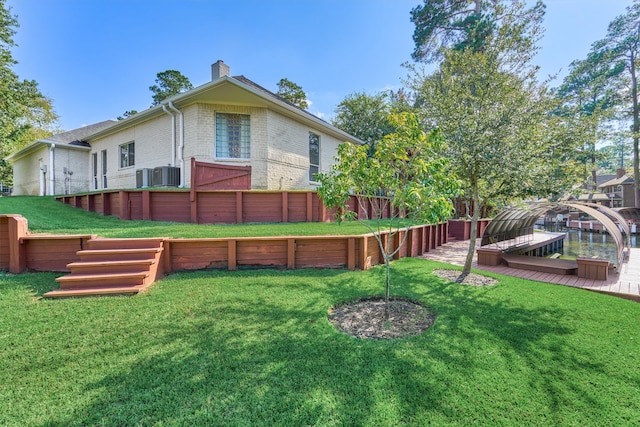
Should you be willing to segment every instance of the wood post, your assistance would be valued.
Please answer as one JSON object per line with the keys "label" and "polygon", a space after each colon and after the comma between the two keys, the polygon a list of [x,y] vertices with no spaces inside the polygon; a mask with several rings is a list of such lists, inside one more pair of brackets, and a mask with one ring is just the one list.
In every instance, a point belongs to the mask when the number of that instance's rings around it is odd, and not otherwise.
{"label": "wood post", "polygon": [[311,192],[307,192],[306,195],[306,212],[307,222],[313,222],[313,201],[312,196],[313,198],[313,193]]}
{"label": "wood post", "polygon": [[237,241],[234,239],[230,239],[229,238],[227,247],[228,253],[228,270],[233,271],[237,270]]}
{"label": "wood post", "polygon": [[28,234],[28,224],[26,219],[20,215],[8,215],[8,222],[9,254],[9,273],[23,273],[26,269],[26,253],[25,248],[22,242],[22,238]]}
{"label": "wood post", "polygon": [[282,221],[283,223],[287,223],[289,222],[288,213],[288,207],[289,209],[288,202],[288,192],[284,190],[281,194],[282,198]]}
{"label": "wood post", "polygon": [[149,190],[143,190],[141,195],[142,197],[142,219],[145,220],[152,220],[151,213],[150,194]]}
{"label": "wood post", "polygon": [[294,238],[291,238],[287,239],[287,268],[290,269],[295,269],[296,249],[296,242]]}

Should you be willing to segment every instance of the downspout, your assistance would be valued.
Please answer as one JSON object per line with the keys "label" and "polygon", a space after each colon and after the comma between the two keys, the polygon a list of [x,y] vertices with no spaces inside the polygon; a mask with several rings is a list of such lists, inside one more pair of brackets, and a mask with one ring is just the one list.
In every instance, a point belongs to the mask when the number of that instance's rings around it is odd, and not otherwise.
{"label": "downspout", "polygon": [[55,195],[55,144],[51,144],[50,146],[49,155],[49,161],[50,169],[49,173],[50,179],[50,195]]}
{"label": "downspout", "polygon": [[175,166],[175,145],[176,147],[175,140],[175,114],[167,109],[166,105],[162,105],[162,108],[164,112],[172,117],[171,126],[171,160],[170,164],[171,166]]}
{"label": "downspout", "polygon": [[182,112],[175,107],[171,101],[168,102],[169,107],[177,113],[179,117],[179,125],[180,129],[179,136],[178,159],[180,164],[180,181],[179,188],[184,188],[184,177],[185,173],[183,152],[184,144],[184,117]]}

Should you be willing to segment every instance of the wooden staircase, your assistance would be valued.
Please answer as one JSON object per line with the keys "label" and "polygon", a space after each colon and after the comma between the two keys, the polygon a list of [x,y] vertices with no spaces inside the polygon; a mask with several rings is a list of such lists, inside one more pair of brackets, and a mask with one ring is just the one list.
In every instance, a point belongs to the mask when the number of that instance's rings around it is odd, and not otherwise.
{"label": "wooden staircase", "polygon": [[80,261],[71,263],[67,265],[71,273],[56,279],[61,288],[45,293],[44,296],[49,298],[105,295],[118,295],[135,294],[144,290],[162,276],[163,272],[161,260],[163,249],[163,239],[121,239],[98,238],[87,241],[87,249],[77,251]]}

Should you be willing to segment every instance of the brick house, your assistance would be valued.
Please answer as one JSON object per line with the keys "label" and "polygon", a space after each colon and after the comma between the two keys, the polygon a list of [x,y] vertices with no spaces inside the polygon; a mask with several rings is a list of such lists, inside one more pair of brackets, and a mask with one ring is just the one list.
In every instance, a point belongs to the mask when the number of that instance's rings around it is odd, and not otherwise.
{"label": "brick house", "polygon": [[[14,194],[63,194],[98,190],[158,186],[188,187],[191,179],[190,160],[218,165],[222,168],[247,171],[246,189],[273,190],[311,190],[316,188],[315,173],[328,170],[340,144],[344,142],[361,143],[358,139],[288,102],[243,76],[230,76],[228,67],[222,60],[211,65],[212,81],[165,100],[160,104],[118,122],[105,122],[76,130],[71,142],[64,134],[56,136],[61,142],[38,141],[7,157],[14,165]],[[218,189],[224,189],[225,182],[221,181]],[[69,181],[69,170],[74,174]]]}

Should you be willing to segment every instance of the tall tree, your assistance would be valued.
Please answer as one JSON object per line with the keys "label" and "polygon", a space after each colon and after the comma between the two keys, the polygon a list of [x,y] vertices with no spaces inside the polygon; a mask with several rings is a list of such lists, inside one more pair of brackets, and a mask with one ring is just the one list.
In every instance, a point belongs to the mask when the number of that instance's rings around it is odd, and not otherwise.
{"label": "tall tree", "polygon": [[163,100],[189,90],[193,89],[193,85],[188,78],[178,71],[174,70],[168,70],[158,73],[154,85],[150,86],[149,89],[153,94],[152,98],[153,100],[152,106],[159,105]]}
{"label": "tall tree", "polygon": [[616,107],[620,102],[620,94],[622,90],[620,77],[625,68],[619,63],[611,61],[609,52],[592,50],[585,60],[576,60],[571,63],[568,74],[557,91],[557,95],[563,105],[557,112],[564,116],[573,115],[584,131],[584,143],[582,156],[585,164],[585,170],[591,170],[591,181],[594,192],[597,185],[597,153],[596,146],[604,123],[613,117]]}
{"label": "tall tree", "polygon": [[469,250],[461,279],[469,273],[475,251],[477,222],[483,207],[488,201],[495,203],[507,203],[515,199],[531,196],[549,195],[560,191],[557,187],[566,183],[568,177],[562,172],[565,162],[571,163],[571,150],[558,142],[564,140],[562,122],[549,120],[549,113],[555,105],[546,88],[537,84],[534,67],[518,74],[511,72],[509,64],[503,65],[500,54],[489,47],[482,52],[470,50],[448,50],[438,70],[425,78],[418,78],[414,81],[415,89],[422,97],[421,113],[428,125],[438,126],[447,141],[453,171],[463,180],[466,193],[472,202],[471,235]]}
{"label": "tall tree", "polygon": [[625,14],[617,17],[610,23],[605,38],[594,43],[592,50],[603,55],[611,61],[623,65],[628,81],[627,102],[632,118],[633,158],[633,175],[634,179],[635,207],[640,209],[640,153],[639,149],[640,137],[640,106],[638,98],[638,64],[640,53],[640,0],[635,0],[632,5],[627,7]]}
{"label": "tall tree", "polygon": [[306,95],[301,86],[291,81],[286,78],[282,78],[277,84],[278,90],[276,94],[291,103],[297,106],[302,109],[307,109],[309,106]]}
{"label": "tall tree", "polygon": [[367,143],[369,147],[369,154],[372,155],[375,151],[377,142],[387,135],[395,131],[390,121],[391,106],[389,102],[389,95],[385,92],[381,92],[373,95],[369,95],[363,92],[355,92],[346,96],[344,100],[340,102],[336,108],[336,115],[331,123],[335,126]]}
{"label": "tall tree", "polygon": [[447,49],[462,50],[470,49],[475,52],[482,52],[488,44],[494,43],[500,34],[509,34],[508,38],[501,37],[502,42],[511,44],[501,52],[513,55],[530,55],[539,35],[540,28],[538,24],[543,16],[545,7],[542,1],[538,0],[533,7],[527,9],[524,1],[518,0],[424,0],[424,4],[418,6],[411,11],[411,21],[416,25],[413,36],[415,47],[412,57],[415,61],[432,62],[440,60]]}
{"label": "tall tree", "polygon": [[[362,222],[370,229],[377,241],[386,265],[385,300],[388,309],[390,286],[390,262],[405,242],[411,223],[408,219],[414,219],[429,223],[436,223],[449,217],[453,210],[451,199],[457,192],[460,183],[450,173],[447,160],[442,157],[443,140],[438,132],[425,133],[415,115],[410,113],[391,114],[389,119],[396,132],[384,136],[378,143],[372,156],[368,154],[367,146],[348,143],[341,144],[335,163],[327,174],[319,174],[318,179],[321,185],[317,192],[326,206],[338,207],[338,220],[356,216],[358,211],[371,215]],[[403,238],[395,249],[387,241],[394,241],[395,236],[404,229]],[[355,194],[358,204],[353,211],[348,202],[351,194]]]}
{"label": "tall tree", "polygon": [[5,185],[12,185],[12,167],[3,160],[5,156],[23,147],[34,140],[51,134],[51,129],[56,125],[57,117],[53,109],[51,101],[40,92],[38,85],[34,80],[20,80],[12,68],[18,62],[13,59],[11,51],[16,45],[13,39],[18,25],[17,19],[5,5],[5,0],[0,0],[0,181]]}

